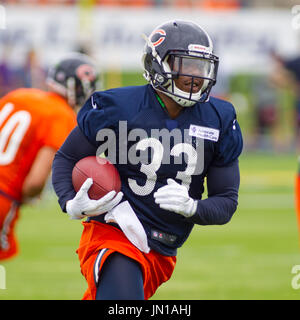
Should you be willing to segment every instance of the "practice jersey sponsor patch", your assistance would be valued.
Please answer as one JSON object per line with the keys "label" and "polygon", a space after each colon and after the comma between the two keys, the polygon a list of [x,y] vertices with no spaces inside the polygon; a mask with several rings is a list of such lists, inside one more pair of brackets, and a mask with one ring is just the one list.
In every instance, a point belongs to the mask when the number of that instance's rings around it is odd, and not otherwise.
{"label": "practice jersey sponsor patch", "polygon": [[191,124],[189,130],[189,135],[192,136],[196,137],[213,141],[217,142],[219,138],[219,130],[217,129],[207,127],[199,126]]}

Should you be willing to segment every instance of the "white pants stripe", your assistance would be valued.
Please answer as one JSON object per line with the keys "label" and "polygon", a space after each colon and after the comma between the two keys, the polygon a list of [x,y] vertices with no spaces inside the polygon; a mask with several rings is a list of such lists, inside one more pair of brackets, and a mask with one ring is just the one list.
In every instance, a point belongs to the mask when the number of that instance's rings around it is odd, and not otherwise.
{"label": "white pants stripe", "polygon": [[110,249],[105,249],[107,248],[100,250],[95,261],[94,268],[94,277],[96,286],[98,285],[99,279],[99,270],[101,263],[101,262],[103,255]]}
{"label": "white pants stripe", "polygon": [[0,231],[0,249],[6,251],[9,249],[8,234],[9,233],[11,224],[15,216],[17,211],[18,205],[13,201],[11,205],[11,207],[7,214],[3,223],[2,229]]}

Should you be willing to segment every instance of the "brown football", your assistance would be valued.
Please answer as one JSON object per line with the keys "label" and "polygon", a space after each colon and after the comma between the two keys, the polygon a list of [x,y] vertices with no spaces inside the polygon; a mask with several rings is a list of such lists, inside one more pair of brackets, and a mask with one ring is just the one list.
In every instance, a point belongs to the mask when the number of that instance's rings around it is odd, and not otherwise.
{"label": "brown football", "polygon": [[88,192],[89,197],[96,200],[101,198],[109,192],[113,190],[119,192],[121,188],[121,182],[119,174],[115,166],[110,162],[104,158],[93,156],[88,156],[78,161],[74,167],[72,173],[72,181],[75,191],[77,192],[88,177],[93,179],[93,183]]}

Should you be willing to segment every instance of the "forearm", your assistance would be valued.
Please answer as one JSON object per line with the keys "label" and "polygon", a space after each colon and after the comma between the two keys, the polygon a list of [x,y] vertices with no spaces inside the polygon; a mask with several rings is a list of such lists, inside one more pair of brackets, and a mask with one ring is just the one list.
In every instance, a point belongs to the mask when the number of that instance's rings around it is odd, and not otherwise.
{"label": "forearm", "polygon": [[39,151],[32,165],[30,170],[25,179],[22,188],[22,201],[25,202],[30,199],[39,195],[42,191],[51,171],[51,165],[56,151],[52,147],[44,146]]}
{"label": "forearm", "polygon": [[192,223],[203,225],[221,225],[229,222],[237,208],[238,202],[238,192],[240,180],[238,162],[238,160],[230,166],[223,168],[214,167],[210,169],[207,176],[208,198],[203,200],[198,200],[196,213],[189,219]]}
{"label": "forearm", "polygon": [[73,187],[72,180],[72,171],[77,161],[87,156],[96,155],[96,148],[89,143],[78,127],[76,127],[70,134],[63,145],[56,154],[53,162],[52,171],[52,183],[55,191],[58,197],[58,201],[61,207],[64,212],[66,211],[65,205],[68,200],[73,199],[76,193]]}
{"label": "forearm", "polygon": [[220,225],[228,223],[236,210],[237,206],[237,202],[232,199],[225,197],[220,197],[214,196],[216,197],[211,197],[204,200],[199,200],[197,206],[197,210],[194,216],[189,219],[193,223],[201,225]]}
{"label": "forearm", "polygon": [[67,201],[73,198],[76,194],[76,193],[73,187],[72,180],[72,171],[74,166],[76,162],[75,160],[68,159],[63,152],[59,150],[55,156],[53,163],[52,172],[52,183],[55,191],[58,197],[58,201],[61,208],[65,213],[66,211],[65,205]]}

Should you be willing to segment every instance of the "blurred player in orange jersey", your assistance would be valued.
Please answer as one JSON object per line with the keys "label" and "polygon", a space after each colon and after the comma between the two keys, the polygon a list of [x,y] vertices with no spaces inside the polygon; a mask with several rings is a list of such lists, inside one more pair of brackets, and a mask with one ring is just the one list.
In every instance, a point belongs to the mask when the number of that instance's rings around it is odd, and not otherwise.
{"label": "blurred player in orange jersey", "polygon": [[49,175],[54,155],[76,124],[76,108],[82,105],[91,93],[96,89],[97,75],[94,64],[88,56],[77,53],[72,53],[61,60],[49,70],[47,81],[49,92],[36,89],[23,88],[15,90],[0,99],[0,260],[10,258],[18,252],[18,247],[14,232],[15,224],[19,214],[19,207],[26,201],[39,195],[43,189]]}

